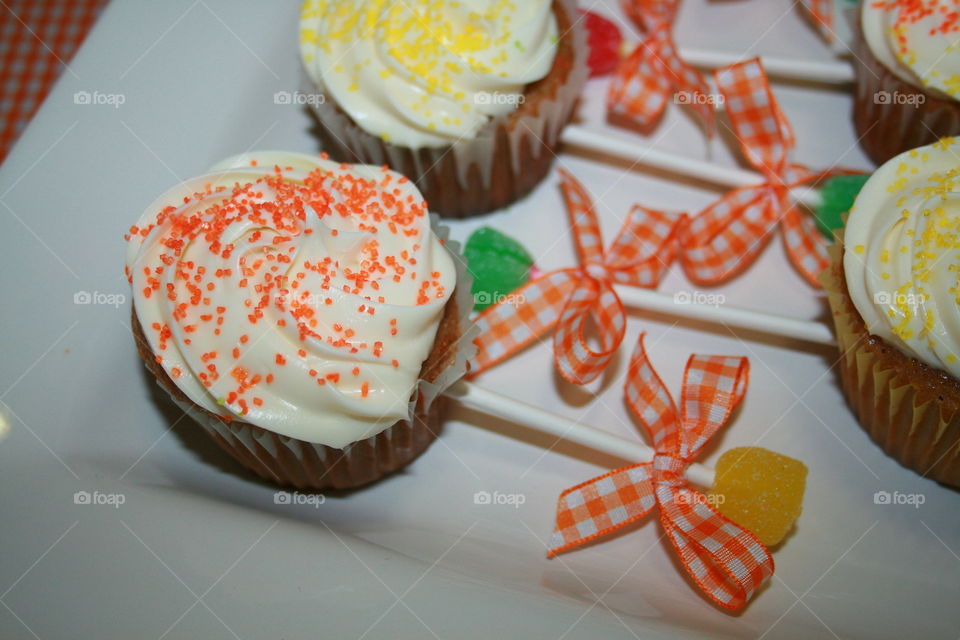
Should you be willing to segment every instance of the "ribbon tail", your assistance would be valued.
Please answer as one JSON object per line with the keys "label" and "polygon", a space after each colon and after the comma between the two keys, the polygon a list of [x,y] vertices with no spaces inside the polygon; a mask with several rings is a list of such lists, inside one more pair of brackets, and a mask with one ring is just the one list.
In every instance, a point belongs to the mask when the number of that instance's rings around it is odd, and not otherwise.
{"label": "ribbon tail", "polygon": [[816,288],[822,287],[817,277],[827,267],[829,260],[826,240],[818,230],[813,220],[808,216],[801,213],[795,206],[791,206],[784,214],[780,224],[785,248],[793,264],[810,285]]}
{"label": "ribbon tail", "polygon": [[690,279],[700,284],[711,285],[720,283],[738,274],[749,265],[764,248],[776,229],[776,215],[768,185],[756,187],[744,187],[730,192],[696,216],[687,227],[681,242],[683,249],[681,259],[685,271]]}
{"label": "ribbon tail", "polygon": [[743,608],[758,590],[774,573],[774,561],[769,551],[751,532],[738,526],[708,505],[706,496],[688,487],[661,486],[657,488],[656,495],[660,508],[660,522],[687,572],[703,593],[719,606],[733,610]]}
{"label": "ribbon tail", "polygon": [[576,270],[566,269],[545,274],[513,292],[507,299],[486,309],[475,320],[480,334],[473,340],[477,347],[477,355],[469,362],[471,378],[521,350],[548,331],[558,322],[566,302],[576,288]]}
{"label": "ribbon tail", "polygon": [[558,499],[555,526],[546,555],[550,557],[610,534],[644,517],[656,504],[650,479],[649,463],[641,463],[624,467],[586,481],[562,492]]}

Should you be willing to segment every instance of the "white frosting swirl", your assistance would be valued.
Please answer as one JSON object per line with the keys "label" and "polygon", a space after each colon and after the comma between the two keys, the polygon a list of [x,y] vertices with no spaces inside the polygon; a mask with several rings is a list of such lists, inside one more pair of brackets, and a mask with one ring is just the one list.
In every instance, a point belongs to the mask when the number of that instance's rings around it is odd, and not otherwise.
{"label": "white frosting swirl", "polygon": [[409,403],[423,363],[432,348],[442,312],[455,287],[456,276],[451,256],[431,231],[427,208],[413,183],[387,168],[340,164],[297,153],[255,152],[225,160],[207,173],[170,190],[153,203],[130,231],[126,265],[136,312],[152,351],[167,373],[190,400],[213,413],[248,422],[282,435],[339,448],[376,434],[409,415]]}
{"label": "white frosting swirl", "polygon": [[925,363],[960,379],[960,290],[957,283],[960,272],[960,146],[950,137],[939,142],[900,154],[883,165],[873,174],[859,194],[850,213],[844,234],[844,268],[851,299],[870,332]]}
{"label": "white frosting swirl", "polygon": [[916,87],[929,89],[938,97],[960,98],[960,25],[957,14],[957,3],[953,0],[919,0],[908,2],[901,0],[870,0],[862,2],[861,23],[865,40],[871,52],[885,67],[902,80]]}
{"label": "white frosting swirl", "polygon": [[557,23],[549,0],[355,0],[305,0],[300,19],[301,58],[308,73],[362,129],[391,143],[412,148],[449,146],[460,139],[473,137],[490,119],[510,113],[522,102],[524,86],[548,75],[557,49]]}

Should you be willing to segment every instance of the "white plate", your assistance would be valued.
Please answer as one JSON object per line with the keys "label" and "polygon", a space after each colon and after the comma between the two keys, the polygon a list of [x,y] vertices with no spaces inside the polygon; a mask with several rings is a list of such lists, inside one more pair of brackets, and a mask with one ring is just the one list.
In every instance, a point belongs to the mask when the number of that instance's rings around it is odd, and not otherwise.
{"label": "white plate", "polygon": [[[547,561],[544,549],[558,492],[617,464],[463,410],[452,413],[440,441],[406,471],[363,491],[328,497],[322,505],[275,505],[274,490],[243,473],[159,395],[137,359],[128,326],[129,302],[113,307],[108,296],[126,295],[122,234],[157,193],[228,155],[256,147],[315,151],[309,119],[299,107],[274,103],[274,93],[298,88],[295,2],[112,2],[0,172],[3,336],[0,390],[9,433],[0,446],[0,505],[4,518],[0,572],[0,634],[4,638],[179,638],[666,637],[884,638],[956,636],[960,615],[960,502],[956,493],[900,467],[880,451],[856,424],[840,395],[831,350],[810,350],[643,314],[632,314],[625,349],[646,329],[652,360],[674,391],[690,351],[749,355],[754,369],[745,405],[707,457],[731,446],[757,443],[805,460],[811,471],[803,515],[794,533],[776,553],[777,576],[741,615],[724,614],[697,594],[681,573],[653,517],[623,536]],[[687,1],[678,26],[679,42],[740,52],[744,50],[823,60],[829,55],[787,0]],[[543,344],[481,377],[482,384],[630,437],[638,437],[620,401],[625,356],[616,361],[602,384],[582,389],[563,384],[553,372],[549,347]],[[799,137],[797,160],[816,166],[868,166],[854,143],[846,92],[778,85],[775,90]],[[560,158],[596,195],[608,240],[631,203],[696,211],[716,193],[566,153]],[[528,245],[543,269],[572,265],[574,256],[554,175],[529,198],[504,212],[452,226],[460,239],[481,223],[507,230]],[[799,279],[775,239],[756,266],[720,292],[731,302],[811,318],[824,316],[823,298]],[[690,119],[673,109],[651,140],[658,146],[703,158],[708,146]],[[590,126],[601,127],[602,80],[590,83],[581,114]],[[477,505],[472,495],[481,490],[523,495],[522,506]],[[877,490],[923,495],[923,506],[876,505]],[[123,105],[73,103],[77,91],[123,95]],[[675,268],[661,290],[692,290]],[[75,504],[76,491],[99,500],[124,504]],[[95,304],[74,304],[77,292],[96,292]],[[720,162],[731,159],[718,141],[711,152]]]}

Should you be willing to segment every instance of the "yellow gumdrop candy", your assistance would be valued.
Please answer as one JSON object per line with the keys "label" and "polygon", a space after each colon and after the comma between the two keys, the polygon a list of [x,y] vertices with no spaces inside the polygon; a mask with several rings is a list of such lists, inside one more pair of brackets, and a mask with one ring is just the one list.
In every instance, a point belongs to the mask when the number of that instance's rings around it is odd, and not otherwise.
{"label": "yellow gumdrop candy", "polygon": [[731,449],[722,454],[716,466],[714,484],[709,493],[718,511],[737,524],[753,533],[765,545],[769,547],[777,544],[786,536],[801,512],[807,469],[803,463],[778,453],[757,447],[741,447]]}

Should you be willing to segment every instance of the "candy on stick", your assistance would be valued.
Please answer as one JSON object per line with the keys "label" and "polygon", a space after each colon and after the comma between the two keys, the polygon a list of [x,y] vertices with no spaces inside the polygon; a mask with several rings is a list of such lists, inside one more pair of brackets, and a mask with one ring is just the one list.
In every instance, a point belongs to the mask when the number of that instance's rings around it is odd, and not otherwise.
{"label": "candy on stick", "polygon": [[[571,487],[560,494],[549,556],[599,539],[637,521],[655,509],[661,524],[682,565],[704,594],[720,606],[735,610],[742,608],[773,572],[773,561],[768,550],[757,536],[712,507],[705,495],[690,486],[684,476],[687,469],[717,431],[723,427],[747,390],[749,363],[747,358],[693,355],[687,362],[680,402],[681,412],[648,360],[641,337],[631,359],[625,385],[625,401],[632,414],[641,423],[653,443],[652,460],[622,467]],[[742,501],[735,509],[763,526],[763,536],[770,542],[779,542],[792,525],[794,515],[798,515],[806,476],[804,467],[770,461],[770,452],[746,451],[736,460],[724,462],[730,479],[717,476],[720,493],[713,494],[717,503]],[[772,468],[777,471],[770,477],[785,483],[776,490],[757,497],[753,490],[765,484],[764,473]],[[783,513],[767,516],[767,510],[782,499]],[[744,473],[749,456],[760,465]]]}
{"label": "candy on stick", "polygon": [[[764,178],[757,172],[688,157],[646,146],[600,131],[591,130],[580,125],[567,125],[561,137],[565,144],[592,149],[613,156],[687,177],[699,179],[730,188],[760,186]],[[803,186],[790,189],[788,195],[793,201],[815,210],[819,228],[828,236],[832,238],[832,230],[840,228],[839,215],[848,211],[859,190],[868,178],[870,174],[841,174],[824,179],[818,188]]]}
{"label": "candy on stick", "polygon": [[[690,483],[709,490],[711,495],[724,497],[710,501],[725,515],[753,533],[768,547],[781,541],[799,515],[805,483],[806,467],[799,461],[761,447],[740,447],[727,450],[721,454],[714,469],[699,463],[692,463],[685,469],[685,476]],[[579,422],[484,388],[468,381],[459,381],[444,394],[465,406],[512,422],[533,430],[551,435],[621,459],[639,463],[652,462],[655,452],[649,446]]]}
{"label": "candy on stick", "polygon": [[[826,325],[818,322],[802,320],[782,315],[746,309],[730,305],[707,305],[683,299],[677,294],[664,293],[642,288],[614,284],[614,290],[621,301],[626,307],[667,314],[671,316],[706,322],[824,345],[835,345],[834,335]],[[476,270],[470,252],[465,252],[471,273],[483,272],[485,277],[475,279],[473,289],[476,300],[505,300],[507,295],[526,283],[526,279],[514,288],[506,288],[502,283],[512,278],[516,272],[508,260],[503,263],[504,274],[498,273],[498,264],[493,255],[487,256]],[[472,234],[465,245],[469,247],[479,235],[486,243],[489,239],[500,237],[512,243],[517,242],[490,228],[482,228]],[[542,275],[532,264],[527,273],[536,278]],[[529,255],[524,249],[522,255]]]}
{"label": "candy on stick", "polygon": [[[628,53],[645,44],[627,44],[617,25],[612,21],[592,11],[581,10],[585,15],[584,23],[588,32],[588,45],[591,49],[588,62],[592,76],[601,76],[615,71],[619,62],[627,60]],[[763,55],[764,67],[771,77],[797,81],[809,81],[830,84],[851,84],[854,79],[853,69],[848,62],[801,60]],[[674,53],[686,64],[703,69],[715,69],[742,61],[753,54],[725,52],[689,47],[676,47]],[[650,6],[657,6],[664,3],[641,3],[642,9],[636,9],[634,13],[648,11]],[[640,71],[649,74],[663,72],[652,67],[645,69],[633,69],[634,74]]]}
{"label": "candy on stick", "polygon": [[[672,296],[653,292],[672,262],[678,259],[690,279],[711,285],[745,268],[757,255],[763,244],[749,240],[755,234],[767,235],[768,228],[733,216],[726,225],[717,224],[715,219],[704,225],[698,216],[674,215],[634,205],[609,249],[603,247],[598,221],[589,193],[571,174],[561,170],[561,186],[571,223],[571,232],[578,250],[581,265],[541,273],[516,291],[510,298],[486,309],[475,319],[481,335],[476,339],[477,353],[471,363],[471,375],[476,375],[519,351],[556,328],[553,338],[555,363],[560,374],[571,383],[583,384],[598,377],[623,340],[626,322],[626,306],[657,311],[824,344],[833,344],[833,335],[823,324],[730,307],[678,303]],[[592,318],[599,340],[599,349],[590,346],[586,335],[588,318]],[[811,228],[812,238],[823,241],[821,234]],[[777,225],[776,212],[765,214]],[[755,245],[751,251],[742,248],[750,241]]]}

